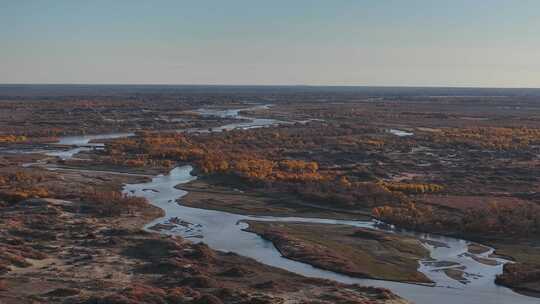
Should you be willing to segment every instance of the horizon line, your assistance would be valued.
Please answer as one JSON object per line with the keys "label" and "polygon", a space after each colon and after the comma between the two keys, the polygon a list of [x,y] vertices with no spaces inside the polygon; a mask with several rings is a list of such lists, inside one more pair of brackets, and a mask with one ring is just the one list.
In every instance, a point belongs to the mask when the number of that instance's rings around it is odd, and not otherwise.
{"label": "horizon line", "polygon": [[375,88],[401,88],[408,89],[421,88],[444,89],[509,89],[513,90],[518,89],[540,89],[540,87],[518,86],[481,86],[459,85],[387,85],[345,84],[222,84],[180,83],[97,83],[59,83],[14,83],[6,82],[8,83],[0,83],[0,86],[72,86],[197,86],[201,87],[205,86],[222,87],[324,87]]}

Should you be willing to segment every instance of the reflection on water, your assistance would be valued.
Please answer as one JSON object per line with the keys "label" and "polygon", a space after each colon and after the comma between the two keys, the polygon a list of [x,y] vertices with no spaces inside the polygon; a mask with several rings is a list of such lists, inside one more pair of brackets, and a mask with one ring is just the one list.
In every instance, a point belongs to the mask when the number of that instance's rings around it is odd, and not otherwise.
{"label": "reflection on water", "polygon": [[91,143],[91,141],[105,139],[112,139],[125,137],[129,137],[134,135],[134,133],[112,133],[110,134],[87,135],[75,136],[69,136],[60,138],[57,144],[62,145],[70,145],[79,146],[83,145],[88,146],[103,146],[103,143]]}
{"label": "reflection on water", "polygon": [[414,133],[401,130],[397,129],[389,129],[388,132],[392,134],[400,137],[413,136],[414,134]]}
{"label": "reflection on water", "polygon": [[[356,221],[287,217],[262,217],[238,215],[225,212],[187,207],[177,204],[176,200],[188,192],[174,187],[196,179],[190,174],[192,166],[174,168],[169,174],[156,176],[148,183],[125,185],[124,190],[126,194],[146,197],[151,203],[165,211],[165,216],[148,224],[145,229],[152,229],[155,225],[160,224],[168,229],[159,232],[175,235],[181,235],[196,242],[202,241],[217,250],[234,252],[257,260],[263,263],[288,270],[306,276],[330,279],[342,282],[388,288],[399,295],[418,304],[429,304],[433,303],[446,304],[476,304],[487,303],[500,304],[507,303],[520,304],[539,303],[538,299],[517,294],[509,289],[494,284],[494,276],[502,271],[503,259],[492,259],[499,265],[491,266],[476,262],[467,252],[467,241],[446,237],[394,229],[389,225],[380,226],[374,221]],[[389,232],[415,236],[423,240],[426,247],[430,252],[433,260],[421,262],[418,269],[436,283],[434,287],[377,280],[361,279],[315,268],[307,264],[283,258],[271,242],[264,240],[255,234],[243,231],[247,226],[244,220],[252,220],[333,224],[340,224],[377,229],[384,229]],[[239,128],[248,129],[289,123],[271,119],[253,119],[239,115],[241,111],[269,107],[265,105],[245,109],[223,110],[200,109],[196,111],[202,115],[209,115],[226,118],[236,118],[244,121],[215,128],[211,131],[225,131]],[[48,153],[66,159],[83,150],[102,146],[102,144],[90,144],[91,140],[131,136],[132,133],[63,137],[58,144],[73,145],[68,151],[57,151]],[[469,284],[463,284],[447,277],[441,270],[444,266],[437,265],[434,261],[451,262],[465,268]],[[397,136],[412,136],[413,133],[393,129],[388,131]],[[492,249],[486,253],[476,256],[488,259]],[[208,132],[208,130],[193,129],[184,131]],[[433,244],[444,244],[444,246],[434,246]]]}
{"label": "reflection on water", "polygon": [[[192,166],[174,168],[169,174],[156,176],[148,183],[125,185],[124,192],[133,195],[146,197],[151,203],[165,211],[165,216],[148,224],[147,229],[161,223],[170,225],[172,218],[187,224],[173,226],[171,230],[163,230],[159,232],[191,238],[195,242],[203,241],[216,250],[236,253],[253,258],[263,263],[307,276],[330,279],[346,283],[351,283],[388,288],[400,295],[419,304],[437,303],[444,304],[464,303],[468,304],[487,303],[538,303],[538,299],[519,295],[506,288],[493,284],[494,276],[502,271],[502,263],[507,261],[500,259],[491,259],[500,262],[499,266],[491,266],[476,262],[473,258],[467,255],[467,241],[448,237],[398,230],[386,225],[394,233],[416,236],[425,241],[434,241],[445,246],[424,245],[429,249],[433,260],[453,262],[465,267],[465,272],[469,273],[470,283],[465,285],[447,277],[436,264],[426,261],[422,262],[419,269],[435,282],[437,287],[433,287],[377,280],[359,279],[315,268],[307,264],[287,259],[281,256],[272,243],[264,240],[257,235],[241,230],[247,227],[245,220],[318,223],[325,224],[339,224],[376,229],[381,229],[375,221],[358,221],[289,217],[263,217],[238,215],[220,211],[201,209],[183,206],[176,203],[176,199],[183,197],[188,192],[174,187],[196,179],[190,174]],[[489,252],[478,256],[488,258]]]}
{"label": "reflection on water", "polygon": [[134,133],[113,133],[109,134],[85,135],[75,136],[71,136],[61,137],[56,144],[59,145],[68,145],[73,147],[66,149],[50,151],[44,154],[49,156],[53,156],[65,160],[73,158],[75,154],[84,151],[88,151],[94,148],[103,148],[105,144],[101,143],[92,143],[91,141],[103,139],[113,139],[118,138],[129,137],[134,135]]}
{"label": "reflection on water", "polygon": [[[228,131],[236,129],[248,129],[264,127],[281,124],[285,124],[288,122],[285,122],[273,119],[256,118],[252,118],[240,115],[240,112],[245,111],[253,111],[263,109],[268,109],[271,105],[259,105],[253,107],[238,109],[208,109],[204,108],[196,110],[195,112],[200,114],[203,116],[213,116],[223,118],[232,118],[240,120],[246,120],[242,122],[233,123],[214,128],[210,128],[212,132],[217,132]],[[208,130],[195,129],[192,131],[199,131],[208,132]]]}

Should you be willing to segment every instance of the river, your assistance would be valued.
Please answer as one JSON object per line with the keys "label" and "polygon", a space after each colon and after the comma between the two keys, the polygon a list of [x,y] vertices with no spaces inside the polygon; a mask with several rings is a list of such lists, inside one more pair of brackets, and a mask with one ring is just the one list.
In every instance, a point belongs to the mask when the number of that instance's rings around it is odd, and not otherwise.
{"label": "river", "polygon": [[[510,261],[488,257],[493,250],[475,256],[495,261],[497,265],[491,266],[477,262],[468,251],[467,246],[469,242],[459,239],[423,233],[385,228],[388,232],[415,236],[422,240],[425,247],[429,249],[432,260],[420,261],[419,270],[436,283],[432,286],[355,278],[329,271],[319,269],[304,263],[295,261],[282,257],[272,243],[263,239],[257,235],[243,230],[247,227],[245,220],[339,224],[376,229],[383,229],[374,221],[358,221],[289,217],[265,217],[241,215],[218,211],[181,206],[181,197],[187,194],[180,186],[197,178],[191,175],[192,166],[183,166],[172,169],[167,175],[154,176],[150,182],[125,185],[123,191],[128,194],[145,197],[154,205],[165,210],[165,216],[148,224],[145,229],[150,229],[157,224],[166,224],[173,229],[159,232],[174,235],[180,235],[195,242],[204,242],[214,249],[238,254],[253,258],[263,263],[306,276],[330,279],[345,283],[352,283],[387,288],[405,298],[418,304],[456,304],[507,303],[520,304],[539,303],[540,299],[518,294],[507,288],[494,284],[494,277],[502,271],[502,265]],[[211,131],[223,131],[238,128],[264,127],[279,124],[280,121],[269,119],[252,119],[239,115],[240,110],[216,110],[200,109],[199,114],[243,119],[244,121],[215,128]],[[131,133],[124,133],[62,138],[59,143],[73,145],[72,149],[54,152],[49,154],[66,159],[74,156],[82,146],[87,146],[92,139],[113,138],[131,136]],[[433,261],[444,261],[457,263],[453,267],[464,267],[468,283],[464,284],[447,277]],[[428,241],[434,241],[445,246],[433,246],[434,242]]]}

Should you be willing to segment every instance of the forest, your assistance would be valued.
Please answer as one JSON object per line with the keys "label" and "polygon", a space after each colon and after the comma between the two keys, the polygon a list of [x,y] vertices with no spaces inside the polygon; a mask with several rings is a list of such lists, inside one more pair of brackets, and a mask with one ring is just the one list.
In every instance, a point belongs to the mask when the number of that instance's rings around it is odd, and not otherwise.
{"label": "forest", "polygon": [[[515,264],[506,267],[496,282],[518,288],[538,282],[538,234],[540,230],[540,170],[533,170],[540,165],[539,116],[528,109],[536,105],[527,100],[515,101],[523,107],[502,112],[503,100],[410,98],[404,100],[391,98],[365,99],[356,95],[320,95],[315,97],[310,94],[245,96],[246,100],[198,94],[189,95],[143,95],[37,98],[22,104],[16,96],[0,104],[0,202],[2,225],[14,226],[0,233],[0,242],[10,250],[0,255],[0,272],[6,273],[14,265],[28,266],[27,260],[43,258],[38,252],[57,257],[55,250],[32,250],[47,242],[69,238],[80,243],[97,247],[86,263],[101,264],[100,251],[110,250],[108,258],[120,253],[118,246],[138,246],[120,235],[132,235],[135,243],[155,234],[136,230],[163,214],[144,199],[122,194],[122,185],[143,182],[189,163],[197,180],[176,187],[189,193],[177,202],[186,207],[256,215],[337,219],[377,219],[383,229],[391,224],[399,228],[449,235],[495,248],[497,255],[514,258]],[[124,138],[97,140],[105,146],[81,151],[66,160],[47,153],[76,147],[57,144],[58,138],[67,135],[117,133],[134,133]],[[266,127],[215,132],[218,126],[238,122],[232,117],[202,114],[201,108],[210,112],[242,108],[242,123],[249,117],[276,119],[282,123]],[[197,226],[178,215],[150,228],[163,234],[186,230],[186,237],[198,239]],[[144,266],[162,272],[167,268],[184,269],[177,261],[157,259],[154,264]],[[98,229],[95,225],[116,226],[119,219],[125,222],[126,230]],[[295,246],[306,248],[301,259],[321,249],[304,247],[299,239]],[[112,267],[124,267],[123,258],[105,264]],[[120,272],[146,276],[141,271],[124,268]],[[330,264],[333,260],[322,249],[319,256]],[[254,108],[251,100],[273,105]],[[26,209],[36,213],[27,218],[13,213],[24,214]],[[62,224],[75,233],[60,234]],[[20,245],[16,242],[31,239],[36,242]],[[151,197],[155,193],[150,187],[143,191]],[[69,251],[58,253],[67,257],[73,254]],[[86,227],[84,234],[76,227]],[[250,275],[238,270],[234,274]],[[341,254],[338,240],[336,253]],[[322,245],[329,241],[320,237]]]}
{"label": "forest", "polygon": [[540,129],[523,127],[510,128],[500,127],[476,127],[474,128],[444,128],[430,134],[429,136],[432,142],[455,145],[462,145],[466,147],[477,148],[500,150],[514,150],[521,149],[540,144]]}
{"label": "forest", "polygon": [[[197,173],[203,176],[230,176],[226,179],[232,186],[241,188],[249,185],[270,193],[282,192],[292,194],[306,202],[339,208],[358,210],[371,210],[374,217],[383,221],[411,229],[469,234],[493,233],[503,235],[527,236],[535,233],[539,230],[540,208],[532,203],[515,205],[511,207],[493,204],[486,208],[473,208],[464,211],[448,210],[418,202],[416,197],[420,195],[443,194],[452,193],[452,188],[448,189],[443,176],[428,179],[394,180],[391,174],[395,168],[404,169],[403,157],[414,157],[409,151],[410,147],[420,144],[437,150],[442,146],[455,148],[457,144],[472,148],[528,150],[538,144],[539,129],[490,127],[476,128],[442,128],[437,131],[421,131],[417,139],[395,137],[387,134],[384,129],[352,122],[313,121],[308,124],[298,124],[265,129],[235,130],[225,134],[168,132],[138,132],[135,137],[107,142],[105,153],[100,156],[100,161],[123,166],[161,166],[169,168],[178,163],[190,163],[196,166]],[[388,164],[400,163],[387,170]],[[347,118],[339,112],[332,115]],[[398,158],[389,158],[390,153],[394,153]]]}
{"label": "forest", "polygon": [[446,233],[450,232],[455,234],[478,235],[488,234],[492,235],[525,237],[536,236],[540,231],[540,206],[530,203],[523,204],[516,206],[504,206],[494,203],[487,208],[477,209],[469,209],[460,216],[455,216],[447,211],[437,210],[430,206],[420,205],[413,202],[409,202],[396,206],[387,206],[377,207],[373,209],[373,216],[382,221],[398,225],[398,226],[419,231]]}

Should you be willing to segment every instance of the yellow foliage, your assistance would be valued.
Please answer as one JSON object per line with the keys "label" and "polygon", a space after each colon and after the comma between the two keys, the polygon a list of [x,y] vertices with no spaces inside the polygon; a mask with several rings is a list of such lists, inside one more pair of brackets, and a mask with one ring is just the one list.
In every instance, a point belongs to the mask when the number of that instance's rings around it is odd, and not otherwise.
{"label": "yellow foliage", "polygon": [[435,184],[409,183],[390,182],[384,181],[380,181],[379,184],[384,187],[390,191],[396,191],[413,194],[431,193],[436,192],[441,192],[444,188],[443,186]]}
{"label": "yellow foliage", "polygon": [[0,143],[9,143],[22,142],[27,140],[27,137],[25,136],[7,135],[0,135]]}

